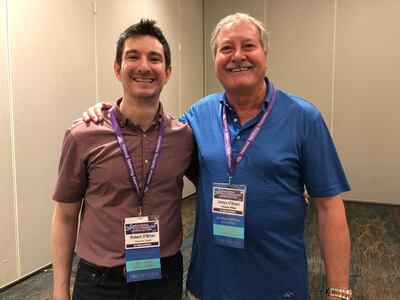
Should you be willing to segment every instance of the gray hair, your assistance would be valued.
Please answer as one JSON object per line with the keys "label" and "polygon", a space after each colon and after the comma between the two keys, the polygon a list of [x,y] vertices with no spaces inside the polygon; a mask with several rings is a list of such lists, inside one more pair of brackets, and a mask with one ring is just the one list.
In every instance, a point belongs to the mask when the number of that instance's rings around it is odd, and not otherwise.
{"label": "gray hair", "polygon": [[214,29],[211,36],[210,45],[212,54],[214,59],[217,49],[217,44],[216,40],[219,33],[224,26],[228,24],[235,23],[248,23],[254,25],[258,29],[260,36],[260,41],[262,45],[265,52],[268,53],[268,34],[266,29],[262,22],[247,14],[243,13],[234,13],[223,18],[219,22]]}

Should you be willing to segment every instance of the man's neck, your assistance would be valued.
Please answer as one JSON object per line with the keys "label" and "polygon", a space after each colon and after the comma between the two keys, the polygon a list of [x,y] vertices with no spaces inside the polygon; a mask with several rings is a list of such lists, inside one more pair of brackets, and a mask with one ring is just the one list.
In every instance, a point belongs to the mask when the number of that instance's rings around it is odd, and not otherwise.
{"label": "man's neck", "polygon": [[138,99],[134,100],[123,97],[123,98],[120,104],[120,109],[123,114],[131,121],[137,125],[141,127],[144,132],[148,129],[156,118],[157,112],[158,114],[160,104],[159,99],[149,100],[151,99]]}
{"label": "man's neck", "polygon": [[242,125],[257,116],[262,109],[263,104],[267,93],[267,86],[264,80],[264,84],[257,89],[248,90],[236,90],[231,93],[225,92],[229,103],[233,107],[239,118],[241,126]]}

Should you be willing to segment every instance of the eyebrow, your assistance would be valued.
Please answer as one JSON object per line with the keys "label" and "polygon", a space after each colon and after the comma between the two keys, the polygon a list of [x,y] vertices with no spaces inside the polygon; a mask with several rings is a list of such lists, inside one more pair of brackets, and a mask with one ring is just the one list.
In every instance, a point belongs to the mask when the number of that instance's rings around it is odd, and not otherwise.
{"label": "eyebrow", "polygon": [[[135,54],[139,53],[139,51],[135,49],[130,49],[125,52],[124,56],[131,54]],[[149,54],[151,56],[158,56],[162,58],[164,56],[160,53],[155,51],[150,51]]]}
{"label": "eyebrow", "polygon": [[160,53],[155,51],[151,51],[149,54],[152,56],[158,56],[162,58],[164,56]]}
{"label": "eyebrow", "polygon": [[[252,42],[256,41],[258,39],[254,38],[246,38],[246,39],[241,42],[241,43]],[[226,39],[222,41],[218,44],[221,45],[226,44],[224,43],[230,44],[232,43],[232,39]]]}

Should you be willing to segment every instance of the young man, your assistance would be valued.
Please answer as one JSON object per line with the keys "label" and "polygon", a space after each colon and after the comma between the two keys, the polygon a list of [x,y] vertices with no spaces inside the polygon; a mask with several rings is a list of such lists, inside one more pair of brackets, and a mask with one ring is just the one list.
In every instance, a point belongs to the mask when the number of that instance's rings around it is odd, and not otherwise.
{"label": "young man", "polygon": [[122,86],[122,96],[104,117],[104,124],[100,125],[78,122],[70,127],[65,135],[59,169],[59,175],[53,197],[56,202],[52,223],[52,249],[54,272],[54,299],[69,299],[71,266],[76,239],[80,211],[80,223],[76,251],[80,259],[73,294],[73,299],[182,299],[182,256],[179,250],[182,242],[181,204],[182,198],[183,177],[190,163],[194,142],[190,126],[181,123],[169,114],[164,112],[160,100],[160,94],[171,74],[171,57],[169,45],[160,29],[150,20],[142,20],[123,31],[118,41],[114,66],[115,73]]}
{"label": "young man", "polygon": [[[350,299],[349,278],[350,241],[343,201],[340,194],[350,189],[331,137],[319,111],[305,100],[276,89],[266,76],[268,41],[266,31],[261,22],[246,14],[237,13],[223,18],[216,26],[211,39],[211,45],[217,76],[225,89],[224,93],[212,94],[194,104],[181,118],[191,126],[197,143],[200,169],[197,185],[196,220],[191,261],[188,274],[187,285],[189,299],[213,300],[218,299],[260,299],[289,299],[304,300],[309,299],[307,279],[307,265],[304,241],[304,224],[307,208],[303,198],[304,186],[313,200],[317,215],[318,235],[326,272],[328,286],[326,300]],[[86,120],[102,107],[108,107],[103,103],[86,115]]]}

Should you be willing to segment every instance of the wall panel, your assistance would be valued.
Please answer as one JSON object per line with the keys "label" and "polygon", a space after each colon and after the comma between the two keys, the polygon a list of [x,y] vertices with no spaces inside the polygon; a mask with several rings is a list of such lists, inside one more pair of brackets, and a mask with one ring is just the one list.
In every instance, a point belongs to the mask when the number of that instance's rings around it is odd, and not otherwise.
{"label": "wall panel", "polygon": [[19,0],[9,2],[11,56],[15,136],[18,215],[21,275],[24,275],[50,262],[50,223],[53,206],[51,195],[54,187],[63,133],[72,120],[80,116],[82,109],[88,106],[95,97],[94,34],[92,16],[92,1],[59,1],[47,0],[39,1]]}
{"label": "wall panel", "polygon": [[163,90],[160,98],[165,110],[166,111],[176,116],[179,116],[180,110],[179,100],[180,102],[179,87],[180,84],[179,79],[179,11],[178,0],[147,0],[148,6],[147,17],[156,20],[166,37],[170,46],[171,51],[172,69],[172,73],[168,83]]}
{"label": "wall panel", "polygon": [[184,113],[193,103],[204,96],[204,86],[203,82],[204,76],[203,68],[204,64],[203,25],[203,1],[199,0],[187,0],[181,1],[180,16],[181,19],[180,26],[181,45],[180,58],[181,65],[180,70],[180,80],[181,104],[180,113]]}
{"label": "wall panel", "polygon": [[399,184],[400,162],[398,154],[400,150],[400,91],[398,87],[400,75],[400,24],[398,16],[400,9],[400,2],[395,0],[373,1],[359,1],[338,1],[337,16],[336,63],[335,82],[334,129],[335,138],[353,188],[348,197],[355,200],[377,202],[384,202],[400,204],[400,193]]}
{"label": "wall panel", "polygon": [[0,0],[0,107],[0,128],[1,132],[0,137],[0,192],[1,196],[0,207],[0,218],[1,222],[0,231],[0,287],[13,280],[17,277],[16,243],[15,228],[16,222],[14,212],[13,177],[12,164],[12,132],[10,126],[10,109],[9,102],[10,92],[8,87],[9,77],[7,58],[8,53],[7,40],[7,22],[6,0]]}
{"label": "wall panel", "polygon": [[[179,53],[180,55],[180,114],[184,113],[193,103],[204,96],[204,58],[203,31],[203,1],[199,0],[185,0],[180,2],[180,42],[181,48]],[[195,192],[194,186],[186,179],[183,193],[185,197]]]}
{"label": "wall panel", "polygon": [[268,73],[278,89],[284,90],[306,99],[315,104],[322,113],[329,127],[331,120],[333,60],[334,8],[334,1],[328,0],[305,0],[301,1],[279,0],[267,0],[267,26],[270,33],[270,53],[268,61],[269,67]]}

